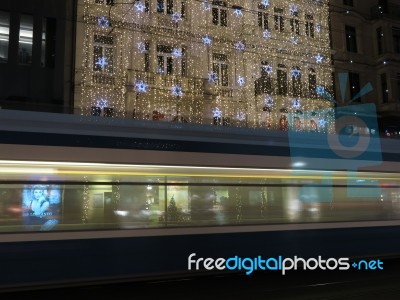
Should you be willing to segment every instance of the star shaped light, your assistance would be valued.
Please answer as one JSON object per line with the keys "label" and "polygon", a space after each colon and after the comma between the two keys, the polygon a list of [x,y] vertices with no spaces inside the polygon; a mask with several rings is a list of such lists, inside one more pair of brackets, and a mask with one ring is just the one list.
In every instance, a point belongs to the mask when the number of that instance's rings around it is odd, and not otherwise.
{"label": "star shaped light", "polygon": [[171,17],[174,22],[177,23],[181,21],[182,21],[182,17],[181,13],[177,12],[174,12]]}
{"label": "star shaped light", "polygon": [[292,44],[297,45],[298,43],[298,38],[296,36],[292,36],[290,39]]}
{"label": "star shaped light", "polygon": [[291,71],[291,76],[296,78],[300,76],[301,75],[301,71],[299,69],[295,68],[294,67]]}
{"label": "star shaped light", "polygon": [[106,66],[107,64],[108,66],[107,58],[105,57],[100,57],[97,59],[96,66],[97,64],[100,68],[104,70]]}
{"label": "star shaped light", "polygon": [[144,5],[141,1],[137,0],[135,4],[134,5],[136,11],[140,12],[144,12],[146,7],[145,8],[145,3]]}
{"label": "star shaped light", "polygon": [[141,93],[146,93],[148,88],[148,86],[144,81],[140,80],[135,83],[135,91]]}
{"label": "star shaped light", "polygon": [[212,39],[207,35],[203,37],[202,36],[202,40],[205,45],[210,46],[211,46],[212,42]]}
{"label": "star shaped light", "polygon": [[244,77],[243,77],[239,75],[237,79],[237,84],[238,82],[239,86],[244,86],[245,85],[245,81]]}
{"label": "star shaped light", "polygon": [[242,112],[238,112],[236,116],[236,118],[240,121],[244,121],[246,118],[246,113]]}
{"label": "star shaped light", "polygon": [[292,106],[293,108],[298,110],[299,109],[301,108],[301,104],[299,99],[293,99],[292,102]]}
{"label": "star shaped light", "polygon": [[222,115],[222,111],[217,107],[212,110],[213,116],[214,117],[220,118]]}
{"label": "star shaped light", "polygon": [[322,119],[318,119],[318,123],[319,127],[325,127],[327,123],[327,121],[326,120],[321,118]]}
{"label": "star shaped light", "polygon": [[143,42],[138,42],[137,45],[137,49],[138,49],[140,53],[145,53],[146,51],[146,44]]}
{"label": "star shaped light", "polygon": [[217,73],[213,72],[209,72],[211,73],[208,73],[208,81],[212,83],[214,83],[218,80],[218,76]]}
{"label": "star shaped light", "polygon": [[316,61],[316,63],[322,63],[324,58],[319,52],[315,57]]}
{"label": "star shaped light", "polygon": [[263,33],[263,38],[268,39],[270,39],[272,37],[272,33],[268,30],[264,30]]}
{"label": "star shaped light", "polygon": [[293,17],[298,11],[298,9],[297,5],[296,5],[292,3],[291,5],[290,3],[289,10],[290,12]]}
{"label": "star shaped light", "polygon": [[265,65],[261,68],[263,68],[264,72],[268,74],[269,75],[271,75],[273,71],[273,67],[270,65]]}
{"label": "star shaped light", "polygon": [[270,96],[266,96],[264,100],[264,102],[266,106],[271,108],[274,104],[274,101],[272,97]]}
{"label": "star shaped light", "polygon": [[104,107],[108,107],[108,100],[102,98],[96,101],[96,106],[100,107],[102,110]]}
{"label": "star shaped light", "polygon": [[245,44],[241,41],[239,41],[235,43],[235,46],[236,50],[240,51],[244,51],[245,49]]}
{"label": "star shaped light", "polygon": [[173,48],[172,55],[174,58],[178,58],[182,57],[182,49],[180,48]]}
{"label": "star shaped light", "polygon": [[97,19],[97,23],[98,27],[106,28],[109,27],[110,23],[109,24],[109,19],[107,17],[103,16],[102,16]]}
{"label": "star shaped light", "polygon": [[325,94],[325,89],[324,87],[319,85],[319,86],[316,87],[316,91],[317,95],[322,96]]}
{"label": "star shaped light", "polygon": [[172,86],[171,90],[171,94],[174,96],[179,97],[183,95],[182,87],[179,85],[175,85],[173,86]]}
{"label": "star shaped light", "polygon": [[207,0],[203,2],[203,8],[207,11],[211,9],[211,4],[207,1],[209,0]]}
{"label": "star shaped light", "polygon": [[234,9],[234,10],[233,14],[237,17],[239,17],[243,16],[242,10],[238,8]]}

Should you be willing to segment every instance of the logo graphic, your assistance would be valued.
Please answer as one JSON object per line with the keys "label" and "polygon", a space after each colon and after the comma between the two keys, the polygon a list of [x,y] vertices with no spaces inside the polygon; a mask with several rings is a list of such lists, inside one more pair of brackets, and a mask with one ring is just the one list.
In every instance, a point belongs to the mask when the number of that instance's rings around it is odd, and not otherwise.
{"label": "logo graphic", "polygon": [[[342,105],[331,110],[323,110],[312,112],[318,116],[319,129],[312,132],[303,132],[299,130],[289,131],[289,140],[292,162],[293,166],[301,166],[308,169],[332,171],[343,170],[349,171],[347,197],[379,197],[381,193],[376,181],[367,180],[357,177],[356,173],[360,168],[369,166],[380,165],[382,161],[381,147],[380,142],[376,109],[375,104],[350,104],[373,90],[371,83],[366,84],[354,97],[348,101],[349,105],[345,106],[346,91],[349,77],[348,73],[340,73],[339,78],[341,101]],[[335,129],[335,134],[322,133],[321,126],[328,115],[334,113]],[[317,86],[316,91],[318,95],[333,103],[339,103],[323,86]],[[332,185],[331,175],[328,175],[321,184],[328,187]],[[289,117],[295,128],[298,115],[294,114]],[[333,199],[332,189],[328,189],[330,194],[325,196],[325,201]]]}
{"label": "logo graphic", "polygon": [[317,269],[330,271],[335,270],[346,271],[352,268],[358,270],[384,270],[383,262],[379,259],[365,260],[361,260],[350,263],[350,259],[346,257],[334,258],[324,258],[320,256],[316,258],[309,258],[305,259],[300,257],[294,256],[293,258],[280,256],[274,257],[264,257],[259,255],[258,257],[243,257],[235,256],[227,258],[209,258],[197,257],[196,253],[191,253],[188,257],[188,270],[195,270],[197,271],[201,269],[210,270],[243,270],[248,275],[252,274],[255,271],[279,271],[282,275],[286,275],[288,271],[299,270],[308,270],[312,271]]}

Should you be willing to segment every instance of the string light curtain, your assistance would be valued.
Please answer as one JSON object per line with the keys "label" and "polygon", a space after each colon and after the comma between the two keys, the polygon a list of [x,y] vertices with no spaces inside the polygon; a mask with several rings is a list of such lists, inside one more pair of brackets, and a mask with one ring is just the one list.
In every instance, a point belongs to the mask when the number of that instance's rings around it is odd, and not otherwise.
{"label": "string light curtain", "polygon": [[[327,0],[262,0],[252,1],[148,0],[133,1],[121,0],[81,0],[82,22],[83,45],[77,45],[82,49],[81,88],[79,96],[81,115],[93,115],[93,109],[112,109],[112,117],[145,119],[151,121],[168,121],[274,129],[334,132],[334,116],[333,103],[325,96],[332,93],[332,71],[329,32],[329,8]],[[282,119],[288,123],[283,127]]]}

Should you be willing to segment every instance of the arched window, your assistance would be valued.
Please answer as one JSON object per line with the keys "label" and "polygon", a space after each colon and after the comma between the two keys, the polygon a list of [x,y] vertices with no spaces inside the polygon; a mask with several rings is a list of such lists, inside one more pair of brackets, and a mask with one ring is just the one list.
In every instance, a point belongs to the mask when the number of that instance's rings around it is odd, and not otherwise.
{"label": "arched window", "polygon": [[266,94],[271,94],[272,92],[272,77],[271,79],[272,71],[272,66],[266,61],[262,61],[261,64],[261,77],[255,81],[255,95]]}
{"label": "arched window", "polygon": [[278,95],[287,95],[288,88],[287,79],[287,71],[286,66],[282,64],[278,64],[277,77],[278,91]]}
{"label": "arched window", "polygon": [[316,73],[314,69],[313,68],[309,68],[308,71],[308,83],[309,97],[314,98],[318,97],[317,96],[316,91]]}
{"label": "arched window", "polygon": [[299,67],[298,66],[294,66],[291,71],[292,83],[293,96],[296,97],[300,97],[301,95],[301,71]]}

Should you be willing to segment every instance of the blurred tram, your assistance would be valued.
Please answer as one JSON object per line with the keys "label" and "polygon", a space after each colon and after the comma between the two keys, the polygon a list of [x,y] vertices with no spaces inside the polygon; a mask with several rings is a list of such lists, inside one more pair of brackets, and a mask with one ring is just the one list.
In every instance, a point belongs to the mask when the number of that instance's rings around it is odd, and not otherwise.
{"label": "blurred tram", "polygon": [[196,274],[187,269],[187,257],[194,252],[200,257],[259,256],[303,256],[358,257],[392,255],[400,252],[400,243],[397,238],[400,232],[400,162],[396,146],[383,144],[383,161],[378,164],[365,165],[357,170],[332,170],[317,168],[320,158],[294,161],[286,151],[285,136],[281,134],[268,141],[258,142],[262,135],[238,140],[238,133],[221,137],[221,132],[215,132],[205,140],[198,134],[188,145],[169,129],[168,133],[176,139],[163,140],[154,133],[146,138],[120,135],[112,136],[63,133],[53,129],[28,132],[0,131],[3,137],[0,154],[0,262],[3,270],[0,274],[0,290],[27,287],[139,280],[150,277],[189,276]]}

